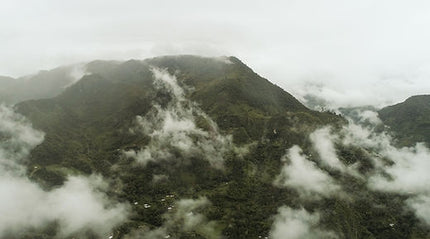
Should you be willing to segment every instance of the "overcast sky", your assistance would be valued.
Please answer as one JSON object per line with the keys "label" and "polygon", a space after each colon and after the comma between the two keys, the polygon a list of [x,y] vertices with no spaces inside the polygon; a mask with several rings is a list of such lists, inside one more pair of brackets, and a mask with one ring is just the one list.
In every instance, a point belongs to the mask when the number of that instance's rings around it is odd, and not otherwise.
{"label": "overcast sky", "polygon": [[141,0],[77,0],[69,1],[47,0],[0,0],[0,75],[19,76],[62,65],[98,59],[113,59],[124,60],[132,58],[142,59],[153,56],[169,54],[196,54],[208,56],[231,55],[237,56],[261,75],[284,88],[300,99],[307,93],[318,95],[338,106],[369,104],[382,105],[400,101],[413,94],[430,93],[430,2],[413,0],[357,0],[353,1],[343,0],[226,1],[222,0],[211,1],[193,0],[172,1],[160,0],[147,1]]}

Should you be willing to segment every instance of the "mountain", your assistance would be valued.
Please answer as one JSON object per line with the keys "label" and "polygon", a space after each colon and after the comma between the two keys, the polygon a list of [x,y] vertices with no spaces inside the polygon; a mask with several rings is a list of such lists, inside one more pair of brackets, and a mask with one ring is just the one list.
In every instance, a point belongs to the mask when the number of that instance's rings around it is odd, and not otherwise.
{"label": "mountain", "polygon": [[[45,141],[32,153],[38,163],[58,163],[68,159],[69,163],[81,168],[86,167],[86,172],[91,172],[96,167],[90,166],[99,160],[89,159],[92,157],[109,158],[113,150],[130,146],[138,143],[140,139],[131,140],[130,135],[118,135],[118,129],[127,131],[132,125],[136,115],[144,115],[150,110],[152,103],[162,97],[153,86],[153,79],[150,66],[165,68],[172,72],[181,71],[177,75],[179,83],[193,88],[186,97],[198,103],[204,112],[208,114],[226,134],[233,134],[236,143],[243,144],[271,135],[276,126],[278,136],[289,138],[289,145],[300,142],[300,134],[294,134],[287,128],[299,123],[301,128],[305,128],[307,121],[312,129],[315,122],[320,124],[341,119],[329,113],[320,113],[309,110],[288,93],[259,76],[236,58],[228,58],[233,62],[228,64],[218,60],[189,56],[170,56],[138,61],[129,61],[119,65],[100,67],[111,63],[94,62],[89,64],[88,69],[91,73],[56,97],[50,99],[26,101],[17,105],[19,111],[30,119],[35,127],[47,133]],[[98,153],[88,158],[90,153]],[[103,159],[103,164],[111,165]]]}
{"label": "mountain", "polygon": [[60,67],[47,71],[41,71],[36,74],[17,78],[5,77],[0,76],[0,101],[9,104],[14,104],[26,100],[34,99],[51,98],[61,93],[64,89],[78,80],[83,74],[81,67],[81,64]]}
{"label": "mountain", "polygon": [[14,86],[16,84],[14,78],[4,76],[0,76],[0,94],[2,98],[2,101],[8,101],[7,99],[12,97],[12,93],[10,92],[13,92]]}
{"label": "mountain", "polygon": [[401,145],[411,145],[417,142],[424,142],[430,145],[430,95],[416,95],[418,96],[413,96],[398,104],[386,107],[378,111],[379,116],[384,123],[390,127],[395,134],[396,138],[398,138]]}
{"label": "mountain", "polygon": [[[297,238],[429,238],[430,230],[408,206],[413,195],[370,188],[369,183],[391,176],[387,173],[377,178],[383,169],[380,165],[390,167],[395,163],[386,158],[382,150],[376,153],[373,145],[352,143],[347,120],[334,113],[313,111],[304,106],[290,94],[257,74],[236,57],[223,57],[213,58],[185,55],[159,57],[143,60],[132,60],[124,62],[94,61],[85,65],[85,75],[76,82],[48,98],[25,100],[15,105],[16,111],[25,116],[35,128],[46,133],[43,142],[34,148],[25,164],[27,169],[26,175],[48,192],[62,189],[71,175],[102,175],[108,184],[105,197],[130,205],[131,213],[123,223],[113,228],[110,238],[288,238],[290,231],[298,231]],[[55,222],[42,229],[23,230],[17,238],[53,238],[62,222]],[[66,238],[80,237],[98,238],[103,236],[88,232],[88,234],[70,234]],[[292,222],[290,227],[281,226]]]}

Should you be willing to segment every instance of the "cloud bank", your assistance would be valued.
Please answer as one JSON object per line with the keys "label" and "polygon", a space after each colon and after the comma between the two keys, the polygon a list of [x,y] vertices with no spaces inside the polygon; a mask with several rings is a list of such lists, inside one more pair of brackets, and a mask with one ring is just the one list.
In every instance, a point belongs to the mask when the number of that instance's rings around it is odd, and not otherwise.
{"label": "cloud bank", "polygon": [[382,191],[400,193],[400,194],[409,195],[409,199],[407,201],[408,206],[414,210],[417,216],[425,221],[430,226],[430,217],[428,213],[430,206],[430,177],[428,173],[430,169],[430,151],[423,143],[419,143],[413,147],[406,147],[398,149],[390,145],[387,146],[381,150],[381,155],[391,160],[393,165],[384,165],[382,169],[388,175],[375,175],[369,179],[369,185],[372,189]]}
{"label": "cloud bank", "polygon": [[284,238],[293,239],[330,239],[339,238],[333,232],[325,230],[319,227],[320,216],[318,212],[310,213],[303,208],[299,209],[294,209],[284,206],[278,209],[278,213],[275,217],[275,221],[274,222],[270,233],[270,237],[274,239],[286,239]]}
{"label": "cloud bank", "polygon": [[[365,127],[351,123],[348,126],[344,127],[343,132],[344,136],[343,143],[349,145],[355,145],[367,150],[372,157],[376,170],[368,179],[368,185],[370,189],[380,191],[403,194],[409,197],[405,204],[415,211],[417,216],[430,226],[430,218],[427,212],[430,207],[430,177],[428,173],[430,169],[430,149],[426,147],[424,143],[417,143],[416,146],[399,148],[395,146],[391,137],[386,132],[376,133],[371,126]],[[376,119],[370,114],[376,125],[381,121]]]}
{"label": "cloud bank", "polygon": [[[380,119],[373,113],[366,110],[358,114],[357,121],[362,123],[361,125],[355,123],[350,119],[348,124],[343,127],[337,134],[332,134],[327,128],[318,130],[311,134],[311,140],[319,153],[322,159],[326,158],[325,162],[330,162],[329,159],[333,160],[336,156],[332,140],[342,146],[349,146],[358,147],[365,151],[373,162],[373,172],[364,178],[367,182],[369,189],[379,191],[402,194],[409,197],[405,205],[415,211],[417,216],[430,225],[430,218],[426,212],[430,206],[430,177],[428,173],[430,169],[430,149],[426,147],[424,143],[418,143],[414,146],[400,148],[396,147],[391,136],[386,132],[376,132],[374,128],[381,124]],[[345,166],[339,161],[335,160],[328,164],[334,168],[344,168]],[[317,141],[315,138],[318,134],[323,137]]]}
{"label": "cloud bank", "polygon": [[64,237],[77,234],[84,239],[87,231],[100,236],[107,236],[113,228],[126,220],[128,213],[128,208],[127,204],[118,203],[108,198],[104,192],[108,186],[100,176],[85,177],[81,176],[72,176],[68,178],[64,185],[49,191],[45,191],[27,178],[25,168],[22,164],[28,156],[31,150],[43,141],[44,136],[43,132],[33,129],[28,121],[22,116],[16,113],[10,108],[0,105],[0,233],[0,237],[22,233],[30,229],[34,230],[42,229],[48,225],[54,223],[58,224],[57,237]]}
{"label": "cloud bank", "polygon": [[426,31],[430,25],[430,18],[427,12],[430,6],[427,1],[382,1],[363,0],[352,3],[340,0],[325,2],[315,0],[293,1],[272,1],[263,3],[259,1],[230,1],[222,0],[212,3],[190,0],[183,2],[169,2],[166,10],[166,1],[146,2],[131,0],[126,3],[111,0],[90,2],[81,0],[60,4],[52,0],[42,0],[42,4],[34,2],[5,2],[0,10],[0,27],[3,31],[0,40],[0,75],[20,76],[62,65],[97,59],[127,60],[133,58],[141,59],[165,54],[195,54],[207,56],[233,55],[239,57],[256,71],[301,99],[308,94],[318,96],[337,106],[374,104],[378,105],[402,101],[411,95],[429,92],[430,63],[428,58],[430,34]]}
{"label": "cloud bank", "polygon": [[[318,165],[308,159],[308,155],[303,154],[301,148],[294,145],[282,159],[284,165],[275,181],[275,185],[290,187],[296,189],[301,197],[313,200],[338,196],[342,191],[336,180],[328,175],[324,170],[335,170],[343,174],[353,176],[367,184],[368,190],[400,194],[406,196],[405,209],[414,211],[416,216],[429,225],[430,221],[429,211],[430,205],[430,157],[430,149],[426,147],[424,143],[418,143],[414,146],[399,148],[394,145],[393,140],[387,132],[374,130],[381,127],[381,122],[374,111],[368,110],[354,112],[355,119],[348,118],[349,122],[340,129],[335,131],[328,127],[315,130],[309,137],[311,145],[317,154],[316,158],[322,160]],[[295,210],[284,206],[279,209],[273,225],[271,234],[273,238],[321,238],[318,228],[313,228],[319,225],[319,214],[310,214],[303,209]],[[357,162],[352,165],[347,165],[341,161],[337,151],[338,147],[351,147],[360,148],[373,163],[365,174],[361,174],[357,169],[361,162]],[[328,233],[328,237],[335,235]],[[319,168],[319,164],[323,169]]]}

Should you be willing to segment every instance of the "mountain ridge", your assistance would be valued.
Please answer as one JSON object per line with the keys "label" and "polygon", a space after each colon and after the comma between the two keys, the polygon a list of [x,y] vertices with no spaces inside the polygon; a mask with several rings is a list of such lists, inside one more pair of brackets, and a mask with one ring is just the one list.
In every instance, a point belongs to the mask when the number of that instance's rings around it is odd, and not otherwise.
{"label": "mountain ridge", "polygon": [[394,131],[395,135],[399,140],[401,145],[411,145],[422,141],[430,145],[430,95],[416,95],[408,98],[403,102],[390,106],[384,108],[378,111],[378,113],[383,122],[387,125]]}
{"label": "mountain ridge", "polygon": [[[15,105],[16,110],[31,122],[34,128],[44,132],[44,141],[33,149],[26,164],[28,177],[48,192],[64,187],[70,176],[90,177],[101,174],[109,186],[105,194],[119,202],[129,204],[132,212],[122,224],[112,228],[112,238],[139,238],[143,235],[156,238],[248,238],[271,237],[279,224],[289,220],[311,226],[306,237],[344,238],[426,238],[430,231],[407,205],[414,196],[400,192],[379,190],[368,186],[372,180],[385,180],[386,175],[391,176],[385,169],[397,165],[386,158],[384,150],[375,151],[386,138],[383,134],[376,137],[361,126],[351,124],[344,118],[332,112],[319,112],[308,109],[290,94],[257,74],[235,57],[217,59],[195,56],[166,56],[142,60],[132,60],[124,62],[96,61],[88,63],[85,75],[58,95],[50,98],[24,101]],[[198,223],[186,228],[187,217],[200,218]],[[53,222],[44,238],[55,235],[56,226]],[[89,233],[87,238],[99,238],[94,234]],[[375,178],[381,171],[386,172],[379,178]],[[35,237],[29,231],[27,238]],[[396,152],[389,144],[388,150]],[[365,136],[366,140],[354,138]]]}

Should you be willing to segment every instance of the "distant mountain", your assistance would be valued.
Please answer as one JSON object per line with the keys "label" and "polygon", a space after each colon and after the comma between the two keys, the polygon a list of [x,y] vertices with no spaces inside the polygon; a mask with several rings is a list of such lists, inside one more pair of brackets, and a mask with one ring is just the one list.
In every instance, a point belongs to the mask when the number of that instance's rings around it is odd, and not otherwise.
{"label": "distant mountain", "polygon": [[14,80],[13,78],[5,76],[0,76],[0,82],[4,83],[8,83]]}
{"label": "distant mountain", "polygon": [[399,143],[403,145],[410,145],[419,142],[425,142],[430,146],[430,95],[416,95],[418,96],[413,96],[407,99],[403,102],[395,105],[386,107],[377,112],[384,123],[392,129],[399,140]]}
{"label": "distant mountain", "polygon": [[83,74],[82,64],[77,64],[69,66],[60,67],[47,71],[41,71],[36,74],[17,78],[5,77],[0,76],[0,103],[14,104],[26,100],[34,99],[51,98],[61,93],[66,88],[78,80]]}

